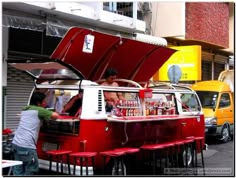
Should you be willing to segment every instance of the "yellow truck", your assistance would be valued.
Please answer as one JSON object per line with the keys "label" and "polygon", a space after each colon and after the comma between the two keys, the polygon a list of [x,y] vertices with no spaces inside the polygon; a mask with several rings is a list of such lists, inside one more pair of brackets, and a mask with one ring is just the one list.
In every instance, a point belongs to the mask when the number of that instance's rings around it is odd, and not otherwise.
{"label": "yellow truck", "polygon": [[207,138],[213,136],[219,139],[224,143],[231,139],[232,134],[233,136],[234,124],[234,70],[226,70],[221,72],[217,80],[213,80],[198,82],[192,85],[192,89],[196,91],[200,99],[202,106],[205,118],[205,132]]}

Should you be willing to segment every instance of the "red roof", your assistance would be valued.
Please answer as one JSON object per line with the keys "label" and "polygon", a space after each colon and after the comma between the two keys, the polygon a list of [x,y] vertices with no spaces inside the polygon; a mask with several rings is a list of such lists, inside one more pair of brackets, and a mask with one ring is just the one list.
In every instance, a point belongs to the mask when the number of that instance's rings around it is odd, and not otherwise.
{"label": "red roof", "polygon": [[[84,75],[86,79],[94,81],[98,80],[103,78],[104,71],[109,67],[115,68],[118,72],[117,78],[124,78],[136,81],[137,82],[145,82],[149,80],[172,54],[176,51],[175,50],[164,47],[146,43],[122,37],[122,44],[119,36],[115,36],[77,27],[74,27],[69,30],[55,50],[51,56],[51,58],[61,60],[73,66],[78,70]],[[94,36],[94,45],[92,53],[86,53],[82,51],[85,37],[84,36],[90,34]]]}

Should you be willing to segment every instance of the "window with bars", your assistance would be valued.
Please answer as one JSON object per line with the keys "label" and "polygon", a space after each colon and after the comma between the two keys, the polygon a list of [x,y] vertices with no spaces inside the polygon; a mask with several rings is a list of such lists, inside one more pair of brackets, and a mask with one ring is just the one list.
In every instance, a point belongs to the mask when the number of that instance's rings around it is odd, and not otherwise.
{"label": "window with bars", "polygon": [[103,10],[109,11],[111,12],[118,13],[118,14],[130,17],[133,17],[133,3],[131,2],[104,2],[103,5]]}
{"label": "window with bars", "polygon": [[13,51],[29,53],[45,55],[51,55],[53,51],[57,46],[59,43],[61,39],[62,38],[56,37],[46,36],[45,31],[43,32],[34,31],[28,30],[24,30],[12,28],[10,28],[9,33],[9,51]]}

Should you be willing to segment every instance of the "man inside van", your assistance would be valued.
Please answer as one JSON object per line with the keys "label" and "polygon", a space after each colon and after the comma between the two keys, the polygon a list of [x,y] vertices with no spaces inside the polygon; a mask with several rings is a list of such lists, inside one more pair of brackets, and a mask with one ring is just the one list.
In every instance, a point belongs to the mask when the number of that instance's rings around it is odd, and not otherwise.
{"label": "man inside van", "polygon": [[[124,100],[124,98],[121,93],[115,92],[104,92],[104,95],[106,103],[106,111],[109,112],[111,111],[119,99],[120,100]],[[104,74],[105,82],[104,81],[101,85],[105,86],[109,86],[118,87],[119,86],[117,82],[113,81],[115,80],[117,75],[117,71],[116,70],[112,68],[108,68],[105,72]]]}
{"label": "man inside van", "polygon": [[78,94],[72,97],[69,101],[64,107],[63,112],[68,113],[69,113],[70,116],[76,116],[76,117],[81,114],[82,104],[83,91],[84,90],[80,89]]}
{"label": "man inside van", "polygon": [[46,105],[44,100],[46,95],[40,92],[33,93],[30,101],[30,105],[29,105],[22,109],[19,125],[15,133],[12,143],[12,148],[15,160],[23,161],[23,165],[13,166],[13,175],[20,176],[31,175],[35,175],[38,171],[39,168],[38,159],[36,148],[41,122],[44,119],[52,119],[56,120],[59,116],[58,113],[45,109],[44,106]]}

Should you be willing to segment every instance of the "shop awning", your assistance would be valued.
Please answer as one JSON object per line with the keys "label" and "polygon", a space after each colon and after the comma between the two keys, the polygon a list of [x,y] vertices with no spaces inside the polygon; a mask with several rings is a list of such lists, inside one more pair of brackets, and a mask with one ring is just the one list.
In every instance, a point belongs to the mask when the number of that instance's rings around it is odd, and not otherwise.
{"label": "shop awning", "polygon": [[[107,68],[111,67],[115,68],[118,72],[118,78],[124,78],[136,81],[137,82],[144,82],[148,81],[165,62],[176,50],[171,49],[161,46],[150,44],[138,41],[131,39],[123,38],[119,36],[114,36],[98,32],[92,30],[75,27],[72,27],[67,33],[52,54],[50,58],[58,59],[70,64],[82,73],[85,77],[87,79],[94,81],[98,80],[103,78],[103,74]],[[83,48],[85,37],[89,34],[94,36],[94,44],[92,53],[83,52]]]}

